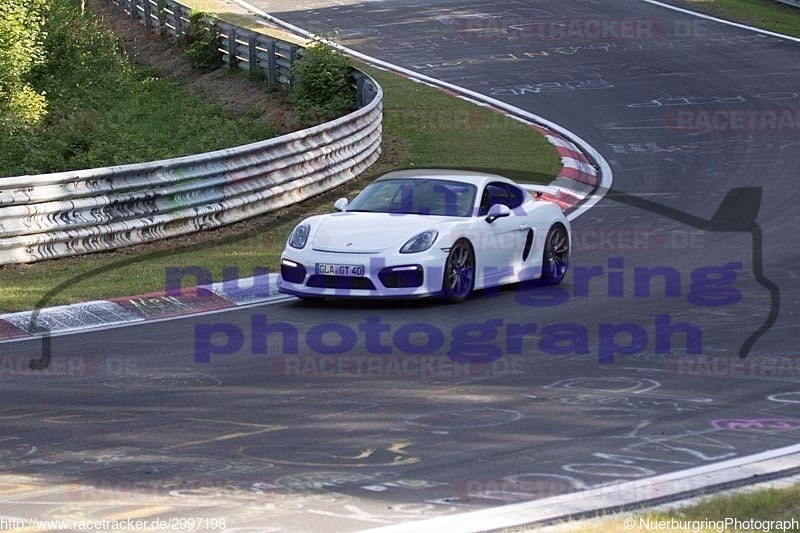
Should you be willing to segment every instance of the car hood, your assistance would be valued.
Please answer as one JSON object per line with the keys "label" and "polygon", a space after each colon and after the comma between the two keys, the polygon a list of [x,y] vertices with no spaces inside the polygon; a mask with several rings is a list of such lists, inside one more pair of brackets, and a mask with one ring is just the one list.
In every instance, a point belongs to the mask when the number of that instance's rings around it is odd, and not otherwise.
{"label": "car hood", "polygon": [[389,250],[398,250],[411,238],[419,233],[453,221],[452,217],[381,213],[341,212],[323,216],[316,223],[311,247],[319,251],[350,253],[379,253]]}

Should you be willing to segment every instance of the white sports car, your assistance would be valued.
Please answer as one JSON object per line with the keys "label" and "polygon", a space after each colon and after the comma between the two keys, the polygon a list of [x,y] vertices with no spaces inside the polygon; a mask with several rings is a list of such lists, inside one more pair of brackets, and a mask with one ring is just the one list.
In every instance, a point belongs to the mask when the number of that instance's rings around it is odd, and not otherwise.
{"label": "white sports car", "polygon": [[278,284],[279,291],[304,298],[355,297],[398,297],[439,296],[452,302],[460,302],[470,297],[474,290],[539,278],[547,284],[559,284],[565,276],[570,259],[570,224],[559,206],[525,190],[508,178],[479,172],[422,169],[389,172],[370,184],[350,203],[343,197],[333,204],[338,212],[308,217],[292,231],[281,258],[281,274]]}

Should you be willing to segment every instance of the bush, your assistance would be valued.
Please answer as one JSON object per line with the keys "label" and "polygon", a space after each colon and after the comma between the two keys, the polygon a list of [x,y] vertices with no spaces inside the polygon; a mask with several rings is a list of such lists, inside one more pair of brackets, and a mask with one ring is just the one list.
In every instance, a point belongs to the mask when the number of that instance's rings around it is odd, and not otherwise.
{"label": "bush", "polygon": [[291,93],[293,109],[300,123],[306,126],[318,124],[344,115],[355,109],[356,101],[356,93],[350,74],[350,62],[342,53],[317,39],[316,41],[306,48],[292,66],[294,81]]}
{"label": "bush", "polygon": [[222,53],[219,49],[219,33],[215,24],[206,24],[205,19],[205,14],[201,12],[192,12],[189,18],[190,26],[184,37],[184,52],[193,68],[202,72],[210,72],[222,66],[223,62]]}

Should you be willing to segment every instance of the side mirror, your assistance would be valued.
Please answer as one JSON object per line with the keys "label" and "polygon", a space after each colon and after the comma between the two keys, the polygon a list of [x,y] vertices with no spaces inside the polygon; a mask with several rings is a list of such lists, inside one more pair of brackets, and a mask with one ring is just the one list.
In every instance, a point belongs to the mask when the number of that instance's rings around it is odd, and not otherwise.
{"label": "side mirror", "polygon": [[491,223],[495,220],[499,218],[506,217],[511,215],[511,210],[508,206],[501,204],[493,204],[490,208],[486,217],[486,222]]}
{"label": "side mirror", "polygon": [[345,211],[349,203],[348,199],[343,197],[344,198],[340,198],[334,202],[334,208],[339,211]]}

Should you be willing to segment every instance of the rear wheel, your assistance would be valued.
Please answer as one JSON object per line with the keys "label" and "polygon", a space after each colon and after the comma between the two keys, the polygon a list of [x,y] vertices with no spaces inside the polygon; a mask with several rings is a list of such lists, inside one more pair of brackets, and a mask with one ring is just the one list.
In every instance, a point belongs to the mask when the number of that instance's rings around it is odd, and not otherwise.
{"label": "rear wheel", "polygon": [[446,300],[452,303],[460,303],[469,298],[473,293],[475,280],[475,259],[474,252],[469,242],[465,239],[459,239],[451,248],[445,264],[443,283],[443,295]]}
{"label": "rear wheel", "polygon": [[556,285],[562,283],[567,271],[570,254],[569,243],[569,239],[566,228],[561,224],[554,224],[549,231],[544,246],[541,281],[548,285]]}

